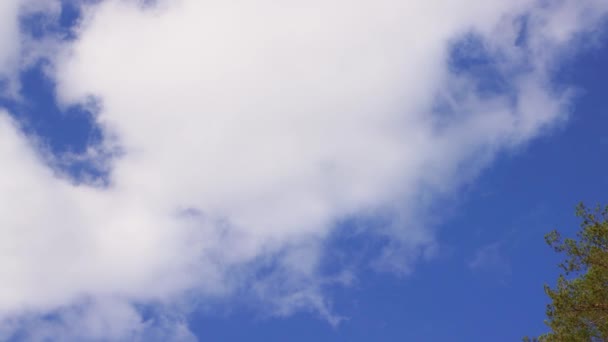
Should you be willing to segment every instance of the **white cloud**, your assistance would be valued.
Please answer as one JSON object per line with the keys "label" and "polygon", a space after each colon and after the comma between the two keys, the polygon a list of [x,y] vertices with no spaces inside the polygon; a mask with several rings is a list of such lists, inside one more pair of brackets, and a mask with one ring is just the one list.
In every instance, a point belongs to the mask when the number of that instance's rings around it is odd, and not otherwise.
{"label": "white cloud", "polygon": [[[123,301],[109,298],[90,301],[59,310],[51,319],[42,319],[34,315],[16,320],[4,320],[0,326],[0,336],[4,341],[12,337],[17,340],[32,341],[139,341],[161,342],[165,341],[186,342],[196,341],[196,337],[191,333],[183,319],[178,317],[160,316],[156,320],[144,321],[134,307]],[[3,335],[2,331],[9,331],[9,335]]]}
{"label": "white cloud", "polygon": [[[548,80],[552,66],[578,33],[593,30],[608,7],[601,1],[562,1],[544,8],[532,1],[369,1],[315,0],[290,4],[263,0],[246,2],[179,0],[144,6],[138,1],[108,0],[88,6],[76,40],[54,56],[52,76],[57,82],[58,97],[66,105],[99,99],[101,107],[95,118],[107,138],[100,150],[119,147],[124,153],[108,162],[109,185],[75,184],[69,176],[51,168],[5,114],[0,116],[0,252],[11,257],[1,259],[0,316],[9,320],[58,310],[93,297],[87,308],[94,323],[81,325],[86,332],[72,331],[69,317],[51,328],[40,322],[41,334],[56,329],[84,339],[98,339],[96,324],[108,325],[108,339],[127,339],[144,321],[129,303],[169,304],[184,295],[223,296],[248,286],[280,314],[289,314],[295,309],[313,309],[330,321],[337,322],[321,292],[325,279],[318,274],[325,241],[337,222],[346,218],[381,215],[391,224],[368,228],[369,232],[387,236],[392,241],[381,257],[379,267],[408,273],[416,261],[436,248],[433,233],[426,224],[424,210],[437,194],[447,194],[487,165],[497,151],[523,144],[566,115],[568,96],[552,92]],[[478,93],[475,76],[454,72],[449,68],[450,46],[474,32],[510,88],[489,96]],[[14,26],[0,37],[8,56],[19,55]],[[256,266],[273,262],[275,271],[265,280],[256,279]],[[524,14],[528,15],[527,44],[516,45]],[[16,4],[0,15],[14,21]],[[106,313],[115,309],[130,318]],[[441,111],[436,110],[438,99],[446,104]]]}

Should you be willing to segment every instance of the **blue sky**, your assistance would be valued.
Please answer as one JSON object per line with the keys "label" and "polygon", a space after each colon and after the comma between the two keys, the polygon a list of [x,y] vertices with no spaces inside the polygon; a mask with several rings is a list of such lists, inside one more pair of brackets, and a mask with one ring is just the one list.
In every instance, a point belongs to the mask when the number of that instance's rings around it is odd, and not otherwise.
{"label": "blue sky", "polygon": [[[588,204],[604,203],[608,179],[608,164],[603,156],[608,152],[605,129],[608,122],[605,92],[602,81],[608,74],[608,47],[578,55],[560,69],[558,80],[576,86],[578,93],[571,118],[566,124],[539,138],[528,146],[512,153],[502,155],[464,190],[447,209],[447,218],[440,226],[440,240],[448,249],[436,259],[418,266],[414,274],[404,279],[366,271],[355,287],[336,289],[332,294],[337,309],[350,318],[339,327],[333,328],[309,315],[302,314],[283,319],[265,319],[246,310],[216,318],[201,313],[193,318],[196,333],[215,341],[263,340],[268,341],[403,341],[515,341],[526,335],[537,335],[547,331],[543,322],[548,301],[543,290],[544,284],[553,284],[557,277],[559,258],[544,242],[544,233],[556,228],[565,234],[574,235],[579,223],[574,215],[574,207],[580,200]],[[498,245],[496,259],[488,255],[488,264],[476,269],[469,267],[477,252],[494,245]]]}
{"label": "blue sky", "polygon": [[0,294],[0,339],[15,341],[62,340],[121,341],[140,340],[215,341],[510,341],[543,333],[546,298],[542,286],[557,279],[559,258],[545,244],[543,235],[554,228],[573,235],[578,225],[573,209],[577,203],[604,204],[608,180],[608,122],[604,80],[608,75],[608,7],[601,1],[515,1],[511,4],[467,2],[454,9],[446,2],[401,4],[393,1],[319,2],[296,8],[259,1],[252,5],[215,5],[208,2],[166,0],[143,5],[135,1],[99,1],[11,0],[0,12],[0,19],[15,19],[17,27],[0,27],[0,158],[6,169],[0,180],[0,227],[0,252],[8,258],[0,267],[10,280]]}

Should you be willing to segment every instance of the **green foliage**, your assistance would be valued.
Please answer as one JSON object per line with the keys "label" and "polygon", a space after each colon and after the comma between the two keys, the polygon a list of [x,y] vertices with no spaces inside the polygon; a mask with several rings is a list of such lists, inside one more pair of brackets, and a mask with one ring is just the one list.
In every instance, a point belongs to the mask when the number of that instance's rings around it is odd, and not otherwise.
{"label": "green foliage", "polygon": [[527,341],[552,342],[557,341],[608,341],[608,205],[603,209],[599,206],[592,210],[587,209],[582,203],[577,208],[577,216],[582,219],[581,228],[576,239],[562,239],[558,231],[553,231],[546,235],[546,241],[556,252],[564,254],[566,259],[560,266],[564,273],[559,276],[555,289],[545,285],[545,291],[552,301],[546,309],[547,318],[546,323],[552,331],[536,339],[523,339]]}

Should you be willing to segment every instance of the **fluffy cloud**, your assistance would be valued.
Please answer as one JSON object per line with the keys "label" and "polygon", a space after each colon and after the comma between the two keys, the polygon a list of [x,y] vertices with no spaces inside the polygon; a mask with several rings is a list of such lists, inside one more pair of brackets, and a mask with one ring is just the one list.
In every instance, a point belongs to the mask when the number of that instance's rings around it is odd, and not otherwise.
{"label": "fluffy cloud", "polygon": [[[107,170],[107,182],[78,182],[41,155],[41,149],[23,135],[6,114],[0,115],[0,249],[5,257],[0,262],[3,284],[0,290],[0,312],[7,335],[25,327],[37,327],[24,338],[39,339],[50,333],[98,340],[100,331],[108,331],[106,338],[118,340],[144,336],[148,328],[131,303],[170,305],[184,296],[225,296],[246,287],[281,315],[308,308],[337,323],[321,291],[326,282],[349,282],[346,273],[328,279],[318,273],[327,238],[344,219],[370,219],[385,223],[366,227],[366,233],[383,235],[390,241],[377,260],[378,267],[406,273],[419,258],[430,254],[436,245],[423,213],[436,195],[448,194],[490,162],[495,153],[527,142],[567,114],[568,94],[554,92],[548,79],[568,44],[578,43],[580,34],[594,31],[608,8],[604,1],[556,1],[549,5],[530,1],[328,1],[280,3],[264,0],[244,2],[183,0],[147,2],[122,0],[108,0],[86,6],[74,41],[53,47],[51,76],[57,83],[57,96],[63,105],[89,105],[105,139],[86,155]],[[3,1],[0,64],[0,73],[7,75],[19,68],[18,2]],[[463,59],[472,54],[488,60],[502,85],[484,88],[482,77],[451,61],[457,46]],[[171,333],[190,338],[179,320],[172,320]],[[56,311],[60,317],[50,326],[37,316]],[[65,308],[84,304],[84,319]],[[264,279],[257,277],[260,266],[272,269]]]}

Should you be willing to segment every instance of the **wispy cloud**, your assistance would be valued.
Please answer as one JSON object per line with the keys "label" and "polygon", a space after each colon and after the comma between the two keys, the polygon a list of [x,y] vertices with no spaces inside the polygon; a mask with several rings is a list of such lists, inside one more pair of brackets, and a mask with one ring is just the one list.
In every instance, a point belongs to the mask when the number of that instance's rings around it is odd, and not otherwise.
{"label": "wispy cloud", "polygon": [[511,276],[512,271],[511,264],[508,258],[505,254],[503,244],[499,242],[495,242],[481,247],[476,251],[474,256],[468,261],[467,265],[472,271],[477,272],[484,273],[499,277],[501,281],[505,281],[505,279]]}

